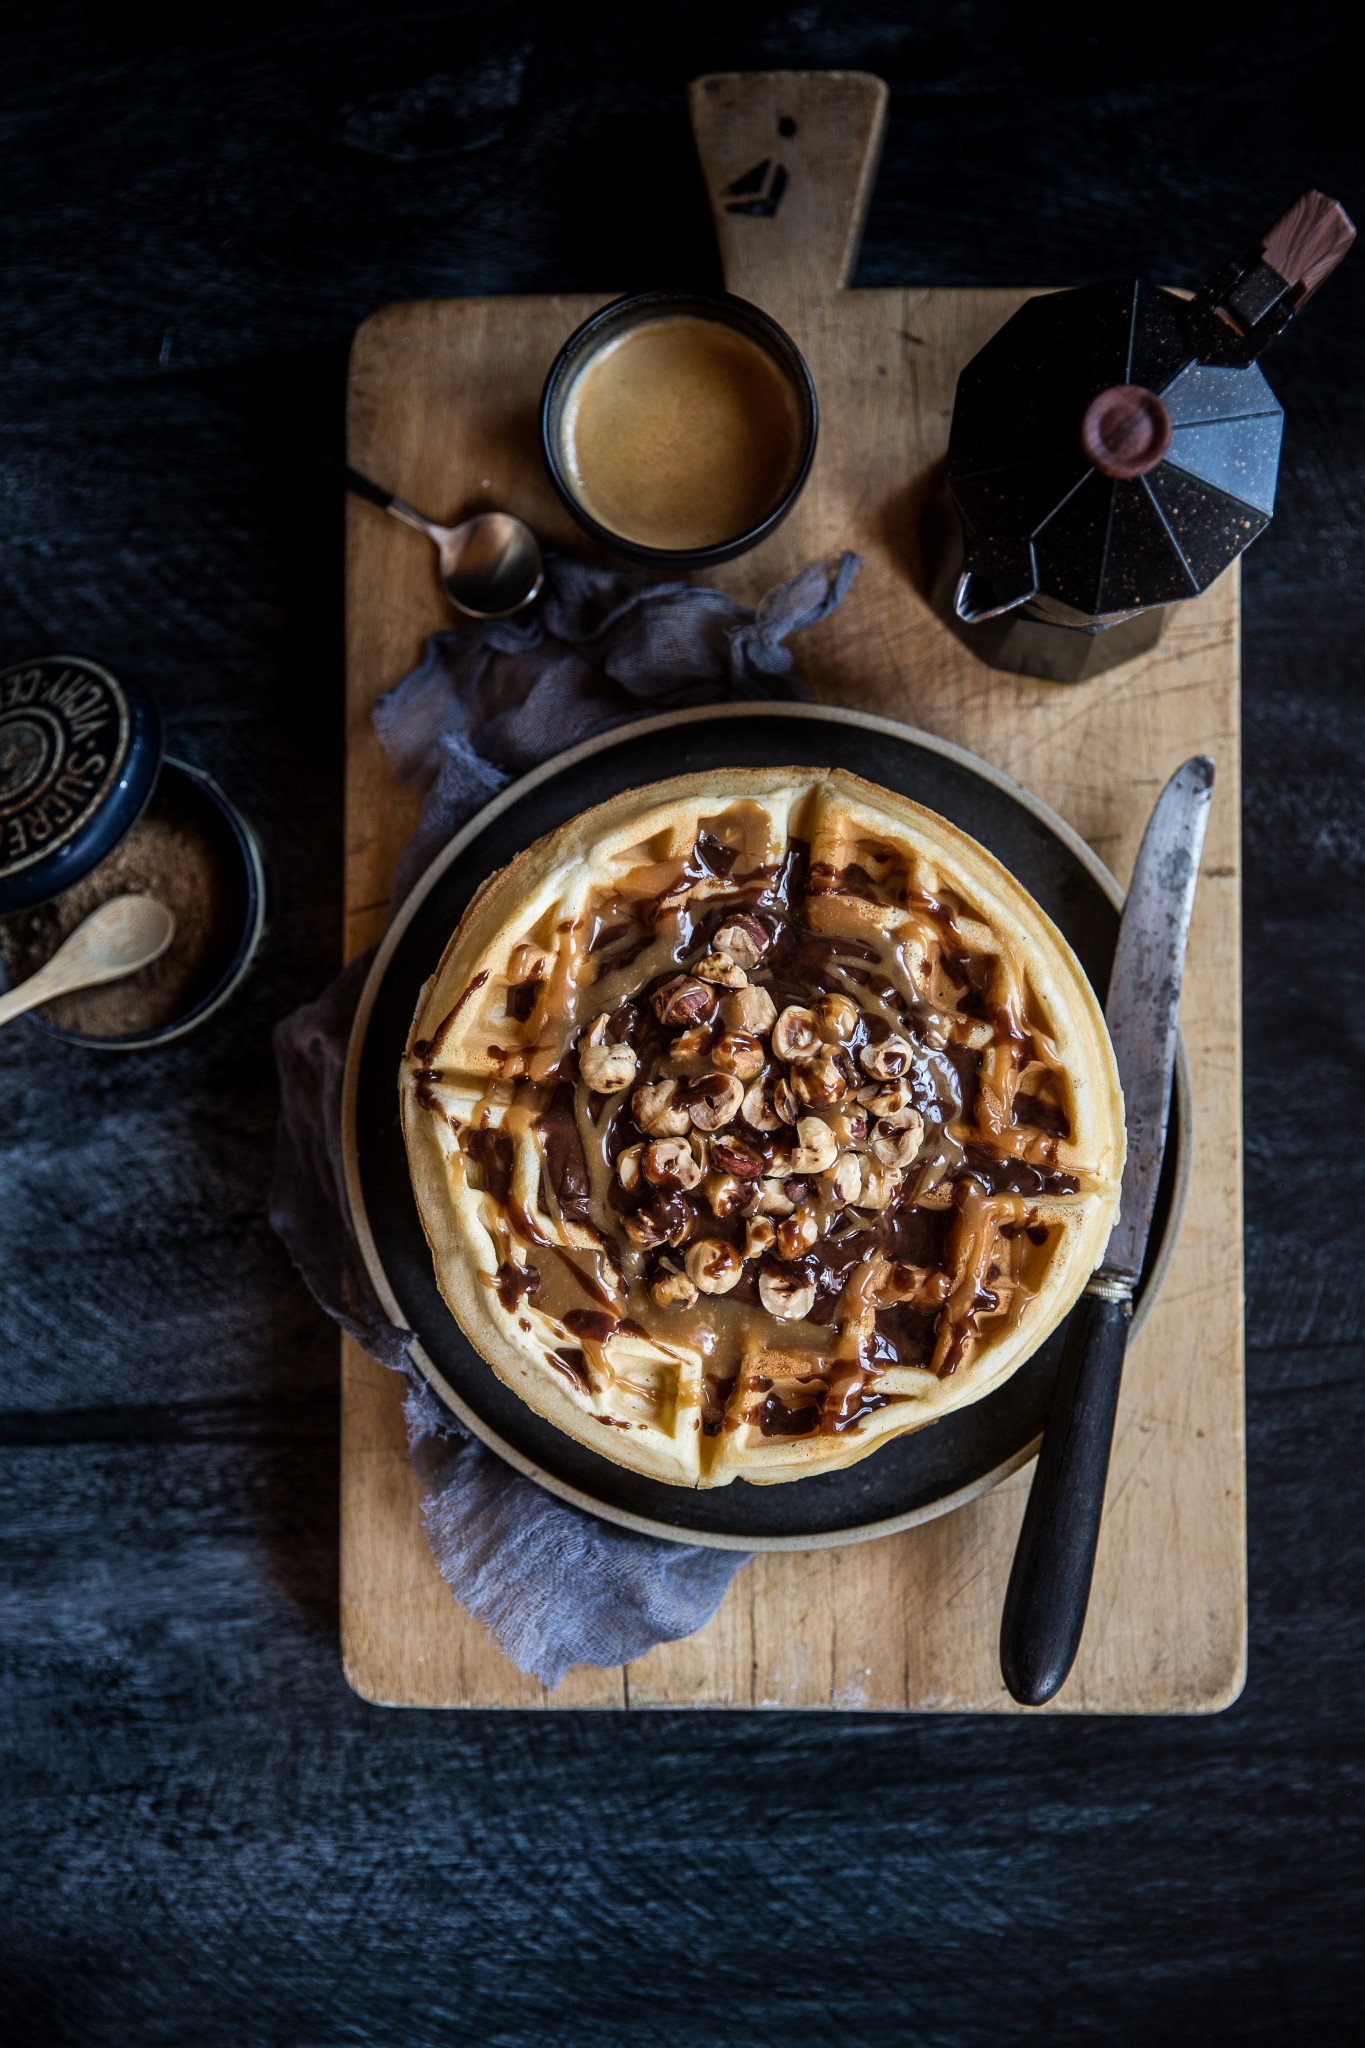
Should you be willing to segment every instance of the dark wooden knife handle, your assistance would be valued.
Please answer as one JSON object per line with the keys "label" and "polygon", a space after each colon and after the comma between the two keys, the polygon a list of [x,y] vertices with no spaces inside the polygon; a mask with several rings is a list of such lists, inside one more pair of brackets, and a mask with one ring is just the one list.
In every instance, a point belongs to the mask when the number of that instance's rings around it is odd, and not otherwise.
{"label": "dark wooden knife handle", "polygon": [[1010,1692],[1022,1705],[1042,1705],[1056,1694],[1072,1668],[1084,1627],[1107,1479],[1116,1409],[1131,1316],[1131,1301],[1087,1292],[1070,1316],[1052,1406],[1020,1534],[1003,1609],[1000,1650],[1002,1675]]}

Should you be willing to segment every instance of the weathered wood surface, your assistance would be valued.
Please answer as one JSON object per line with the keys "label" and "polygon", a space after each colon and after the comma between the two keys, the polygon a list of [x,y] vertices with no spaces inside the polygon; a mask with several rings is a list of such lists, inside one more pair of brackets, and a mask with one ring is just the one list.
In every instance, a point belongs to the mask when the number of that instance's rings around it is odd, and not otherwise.
{"label": "weathered wood surface", "polygon": [[[807,560],[850,545],[866,563],[844,608],[795,646],[801,672],[819,698],[899,717],[971,747],[1041,793],[1125,879],[1154,797],[1175,765],[1195,751],[1213,754],[1219,770],[1183,1005],[1195,1085],[1196,1150],[1189,1213],[1163,1298],[1128,1361],[1091,1616],[1076,1671],[1053,1711],[1208,1711],[1228,1705],[1243,1683],[1245,1637],[1240,1144],[1238,586],[1236,571],[1174,618],[1154,653],[1092,684],[1068,688],[1004,676],[979,664],[933,616],[920,593],[919,512],[943,454],[957,371],[1025,294],[842,289],[880,137],[881,92],[873,79],[703,78],[690,93],[707,188],[716,203],[726,277],[784,321],[810,362],[823,410],[817,458],[799,505],[775,535],[716,579],[751,600]],[[366,1699],[408,1705],[692,1706],[1014,1710],[998,1673],[999,1612],[1031,1468],[947,1519],[855,1549],[761,1558],[746,1566],[708,1628],[616,1672],[582,1668],[552,1694],[524,1676],[452,1601],[427,1552],[391,1377],[347,1343],[343,1377],[342,1634],[346,1675]],[[348,445],[354,462],[442,518],[485,504],[513,508],[558,544],[575,545],[575,530],[553,497],[538,449],[536,397],[557,347],[597,300],[429,301],[385,309],[363,327],[352,356]],[[426,633],[447,623],[430,560],[396,524],[358,502],[348,512],[347,950],[359,953],[382,931],[389,879],[411,819],[368,721],[374,699],[414,662]],[[781,156],[789,180],[776,218],[729,214],[723,194],[763,155]],[[478,492],[451,494],[457,475],[477,477]]]}
{"label": "weathered wood surface", "polygon": [[337,1347],[265,1222],[275,1121],[270,1022],[323,987],[340,961],[342,518],[334,493],[173,381],[186,364],[238,365],[300,429],[341,453],[346,358],[357,323],[392,300],[711,281],[711,235],[682,103],[684,81],[720,64],[862,65],[890,81],[892,118],[855,284],[1067,284],[1134,267],[1193,286],[1215,246],[1239,247],[1309,180],[1364,211],[1356,74],[1335,40],[1345,9],[1251,9],[1210,37],[1134,34],[1132,20],[976,3],[965,11],[674,4],[490,11],[339,0],[316,10],[132,12],[50,0],[9,14],[0,89],[6,219],[0,661],[71,644],[151,682],[179,751],[214,771],[266,833],[281,888],[276,934],[247,993],[202,1039],[138,1063],[54,1051],[25,1023],[0,1034],[0,2034],[17,2048],[278,2048],[766,2044],[811,2048],[1338,2043],[1358,2032],[1363,1797],[1365,1318],[1353,1279],[1365,1222],[1365,1107],[1357,1017],[1365,1013],[1365,699],[1360,688],[1365,259],[1351,256],[1266,362],[1289,419],[1276,522],[1245,561],[1243,655],[1250,1665],[1241,1700],[1213,1719],[377,1713],[348,1690],[337,1668]]}

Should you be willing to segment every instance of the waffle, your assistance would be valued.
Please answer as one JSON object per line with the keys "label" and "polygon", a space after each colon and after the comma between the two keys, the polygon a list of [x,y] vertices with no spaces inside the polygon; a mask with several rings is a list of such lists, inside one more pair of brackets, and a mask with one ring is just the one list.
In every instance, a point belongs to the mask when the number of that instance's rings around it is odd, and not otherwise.
{"label": "waffle", "polygon": [[1120,1085],[1102,1015],[1077,960],[1038,906],[986,850],[933,813],[843,772],[781,769],[688,776],[621,795],[540,840],[481,888],[420,998],[400,1076],[402,1118],[415,1195],[444,1298],[477,1351],[530,1406],[581,1443],[658,1480],[691,1486],[780,1481],[838,1468],[994,1389],[1031,1354],[1073,1304],[1101,1256],[1117,1212],[1125,1139]]}

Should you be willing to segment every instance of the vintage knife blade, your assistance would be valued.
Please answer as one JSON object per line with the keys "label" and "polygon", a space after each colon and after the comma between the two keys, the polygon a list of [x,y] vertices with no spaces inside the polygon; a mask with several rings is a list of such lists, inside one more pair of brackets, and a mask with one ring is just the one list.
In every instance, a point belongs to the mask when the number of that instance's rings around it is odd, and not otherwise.
{"label": "vintage knife blade", "polygon": [[1198,755],[1182,764],[1161,793],[1144,834],[1123,913],[1105,1011],[1124,1093],[1128,1143],[1118,1218],[1103,1259],[1069,1321],[1053,1402],[1012,1568],[1002,1618],[1000,1667],[1011,1694],[1024,1705],[1044,1704],[1065,1682],[1079,1646],[1090,1591],[1133,1295],[1145,1255],[1165,1146],[1185,951],[1214,777],[1213,761]]}

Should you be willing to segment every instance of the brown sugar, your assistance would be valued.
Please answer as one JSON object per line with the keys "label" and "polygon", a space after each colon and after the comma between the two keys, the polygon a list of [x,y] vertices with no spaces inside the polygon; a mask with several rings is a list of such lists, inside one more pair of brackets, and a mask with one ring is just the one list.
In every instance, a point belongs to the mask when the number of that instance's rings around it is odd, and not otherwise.
{"label": "brown sugar", "polygon": [[187,1015],[213,991],[229,969],[246,921],[246,887],[239,849],[219,811],[193,780],[167,763],[147,811],[102,864],[53,900],[0,921],[0,955],[10,987],[37,971],[90,912],[115,895],[145,893],[165,904],[176,918],[176,933],[165,953],[140,971],[115,982],[61,996],[35,1013],[66,1030],[115,1039],[159,1030]]}

